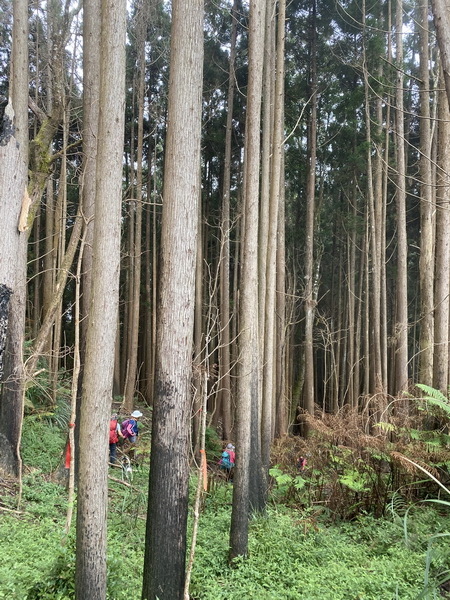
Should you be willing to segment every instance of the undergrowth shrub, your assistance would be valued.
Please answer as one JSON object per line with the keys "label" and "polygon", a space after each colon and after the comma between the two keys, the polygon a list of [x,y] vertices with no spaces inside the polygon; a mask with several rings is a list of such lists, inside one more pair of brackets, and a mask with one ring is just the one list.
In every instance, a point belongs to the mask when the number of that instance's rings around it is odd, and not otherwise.
{"label": "undergrowth shrub", "polygon": [[213,427],[207,427],[205,431],[205,446],[206,454],[209,460],[213,463],[217,462],[221,456],[222,448],[222,443],[216,431]]}
{"label": "undergrowth shrub", "polygon": [[45,574],[52,570],[55,559],[61,551],[62,525],[59,529],[57,513],[53,508],[49,498],[44,514],[40,515],[28,510],[28,502],[26,512],[15,516],[3,513],[0,522],[0,536],[2,540],[0,547],[0,599],[17,600],[26,600],[28,591],[32,587],[42,585],[46,578]]}
{"label": "undergrowth shrub", "polygon": [[127,532],[134,531],[138,526],[142,525],[143,517],[146,513],[148,492],[148,467],[141,466],[138,468],[134,468],[132,477],[131,486],[126,485],[122,485],[118,482],[110,481],[109,490],[108,518],[113,520],[114,526],[122,531],[124,538],[130,538],[129,542],[133,542],[134,536],[129,536]]}
{"label": "undergrowth shrub", "polygon": [[[433,476],[443,479],[448,472],[448,452],[442,430],[446,415],[433,413],[433,423],[441,423],[434,436],[427,428],[431,412],[423,410],[396,413],[381,423],[370,421],[355,411],[344,409],[337,415],[307,416],[310,433],[309,439],[285,438],[275,442],[272,454],[270,501],[267,513],[250,519],[249,557],[228,563],[229,539],[233,486],[215,477],[203,500],[191,588],[192,600],[414,600],[435,598],[438,591],[436,577],[443,577],[448,569],[449,545],[449,507],[443,504],[436,510],[424,509],[423,501],[437,497],[438,485],[410,463],[429,464]],[[62,546],[67,497],[65,489],[49,481],[48,475],[59,464],[65,444],[66,431],[42,419],[35,413],[25,418],[22,449],[25,465],[22,514],[11,516],[7,513],[0,523],[0,600],[72,600],[74,596],[75,564],[74,527],[67,545]],[[129,600],[141,593],[148,478],[148,456],[146,452],[132,476],[131,487],[120,482],[120,469],[109,471],[119,481],[109,481],[108,538],[108,600]],[[207,455],[212,462],[219,458],[222,444],[214,430],[210,428],[207,439]],[[306,469],[299,469],[299,455],[307,458]],[[192,497],[196,487],[193,477],[190,488]],[[1,497],[2,506],[7,506],[7,498]],[[434,411],[443,409],[430,403]]]}
{"label": "undergrowth shrub", "polygon": [[[390,409],[386,398],[368,399],[366,412],[345,406],[336,414],[325,414],[321,411],[314,416],[306,414],[302,416],[310,432],[308,439],[287,437],[275,441],[272,452],[272,498],[291,505],[308,506],[326,506],[335,519],[352,519],[362,512],[382,517],[389,509],[393,497],[406,505],[439,494],[439,487],[433,478],[425,478],[417,466],[426,467],[437,480],[449,481],[450,454],[449,447],[450,438],[446,433],[450,412],[450,404],[441,393],[426,387],[427,396],[393,402],[395,409]],[[304,471],[299,471],[298,458],[306,455],[307,465]],[[435,392],[437,399],[430,396]]]}
{"label": "undergrowth shrub", "polygon": [[[327,513],[322,514],[313,507],[292,510],[279,504],[269,508],[266,514],[251,517],[249,529],[249,557],[228,563],[229,535],[233,486],[221,483],[204,497],[191,588],[191,600],[345,600],[360,598],[364,600],[416,600],[423,587],[424,556],[428,535],[445,529],[448,519],[444,514],[436,522],[436,513],[430,509],[410,510],[410,542],[405,545],[403,519],[376,519],[372,516],[360,514],[352,523],[330,524]],[[6,515],[0,522],[0,600],[73,600],[75,575],[75,533],[74,526],[66,544],[62,545],[65,511],[65,489],[46,481],[38,471],[24,479],[24,513],[16,516]],[[108,520],[107,600],[128,600],[139,597],[142,581],[146,505],[143,501],[149,471],[142,468],[133,481],[133,489],[111,481]],[[443,563],[446,546],[441,545],[430,570],[430,587],[435,568]],[[45,503],[47,509],[40,514],[38,506]],[[126,502],[123,511],[123,498],[126,493]]]}
{"label": "undergrowth shrub", "polygon": [[[64,532],[67,503],[67,494],[64,487],[47,480],[40,469],[24,477],[23,484],[22,512],[11,514],[7,513],[0,521],[0,600],[74,600],[75,572],[75,522],[67,539]],[[139,596],[142,582],[143,556],[145,533],[146,494],[148,482],[148,468],[137,468],[132,488],[111,481],[109,487],[110,497],[108,513],[107,572],[107,600],[127,600]],[[5,506],[5,497],[0,495],[0,504]]]}
{"label": "undergrowth shrub", "polygon": [[[112,531],[108,536],[107,585],[107,593],[106,600],[130,600],[130,598],[139,597],[142,581],[143,537],[142,532],[136,532],[136,541],[140,540],[138,544],[133,544],[128,531],[128,536],[125,553],[123,537],[119,535],[117,531]],[[66,547],[60,547],[49,570],[41,576],[41,580],[31,586],[21,600],[75,600],[75,540],[73,534],[69,543]]]}
{"label": "undergrowth shrub", "polygon": [[50,473],[54,471],[60,462],[66,441],[66,434],[61,428],[54,426],[49,426],[48,422],[41,421],[31,417],[24,418],[23,427],[21,449],[22,458],[25,465],[40,470],[45,473]]}
{"label": "undergrowth shrub", "polygon": [[58,552],[49,571],[46,573],[44,581],[40,581],[30,587],[24,599],[25,600],[72,600],[75,596],[75,551],[73,538],[71,538],[71,542],[68,546],[58,549]]}
{"label": "undergrowth shrub", "polygon": [[22,500],[26,503],[27,514],[41,518],[46,516],[50,518],[55,514],[55,510],[59,514],[64,514],[66,507],[66,494],[65,490],[62,486],[51,481],[47,481],[37,473],[32,473],[24,477],[23,484]]}
{"label": "undergrowth shrub", "polygon": [[250,522],[249,555],[246,559],[240,558],[228,565],[228,551],[230,507],[206,503],[202,518],[192,579],[191,594],[194,600],[345,600],[353,599],[370,600],[392,599],[415,600],[422,589],[423,567],[423,542],[413,549],[404,545],[402,524],[386,520],[379,521],[373,517],[361,515],[355,523],[341,523],[339,527],[319,518],[311,522],[309,511],[294,511],[280,507],[269,508],[266,515],[253,518]]}
{"label": "undergrowth shrub", "polygon": [[[30,381],[27,386],[24,404],[25,416],[34,416],[62,426],[66,426],[70,415],[71,387],[71,374],[62,368],[58,373],[56,384],[56,389],[53,389],[54,382],[50,380],[50,373],[46,359],[41,357],[38,362],[38,370]],[[28,341],[26,348],[25,356],[27,356],[30,345]]]}

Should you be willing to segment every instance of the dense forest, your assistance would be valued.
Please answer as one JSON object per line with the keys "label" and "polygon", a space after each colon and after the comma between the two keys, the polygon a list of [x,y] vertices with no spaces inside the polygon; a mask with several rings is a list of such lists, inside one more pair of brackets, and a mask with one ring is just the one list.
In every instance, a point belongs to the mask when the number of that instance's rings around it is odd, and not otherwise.
{"label": "dense forest", "polygon": [[[106,599],[107,428],[113,408],[124,417],[139,406],[151,428],[149,486],[142,598],[175,600],[184,594],[190,473],[194,464],[206,472],[208,434],[237,445],[230,532],[229,561],[248,555],[249,515],[266,508],[270,486],[298,461],[294,451],[282,452],[288,438],[319,470],[330,460],[330,447],[350,450],[339,458],[344,480],[370,514],[384,515],[384,502],[395,487],[429,476],[431,489],[412,488],[410,500],[435,493],[448,482],[450,259],[450,38],[450,14],[442,1],[386,0],[369,3],[351,0],[204,0],[64,0],[0,0],[0,395],[0,466],[18,482],[19,505],[24,466],[20,444],[27,419],[52,417],[67,434],[69,491],[76,494],[76,598]],[[327,484],[313,501],[333,503],[333,485]],[[349,498],[336,501],[342,518],[354,517]]]}

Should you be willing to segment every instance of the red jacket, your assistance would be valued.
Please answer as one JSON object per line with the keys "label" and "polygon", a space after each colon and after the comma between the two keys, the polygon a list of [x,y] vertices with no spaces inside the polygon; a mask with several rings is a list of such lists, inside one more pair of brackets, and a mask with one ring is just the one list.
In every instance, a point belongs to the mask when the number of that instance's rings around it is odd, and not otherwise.
{"label": "red jacket", "polygon": [[117,429],[118,421],[114,419],[111,419],[110,421],[109,442],[110,444],[117,443],[119,439],[118,432],[117,434]]}

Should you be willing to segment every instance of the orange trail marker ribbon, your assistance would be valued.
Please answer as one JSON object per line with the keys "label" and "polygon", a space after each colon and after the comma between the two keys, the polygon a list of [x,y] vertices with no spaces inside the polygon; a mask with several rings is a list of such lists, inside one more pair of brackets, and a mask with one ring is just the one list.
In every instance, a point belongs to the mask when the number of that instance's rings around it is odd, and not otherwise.
{"label": "orange trail marker ribbon", "polygon": [[201,469],[203,480],[203,487],[204,491],[207,491],[207,467],[206,454],[204,449],[200,449],[201,457]]}

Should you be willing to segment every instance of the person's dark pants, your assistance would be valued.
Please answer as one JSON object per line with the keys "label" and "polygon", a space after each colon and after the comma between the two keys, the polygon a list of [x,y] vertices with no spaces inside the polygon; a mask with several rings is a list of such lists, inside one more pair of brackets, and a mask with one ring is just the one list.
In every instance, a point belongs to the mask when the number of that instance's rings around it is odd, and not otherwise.
{"label": "person's dark pants", "polygon": [[226,481],[233,482],[233,467],[231,467],[221,466],[221,468],[225,473],[225,477]]}
{"label": "person's dark pants", "polygon": [[113,464],[117,463],[116,462],[116,459],[117,443],[110,443],[109,446],[109,462]]}

